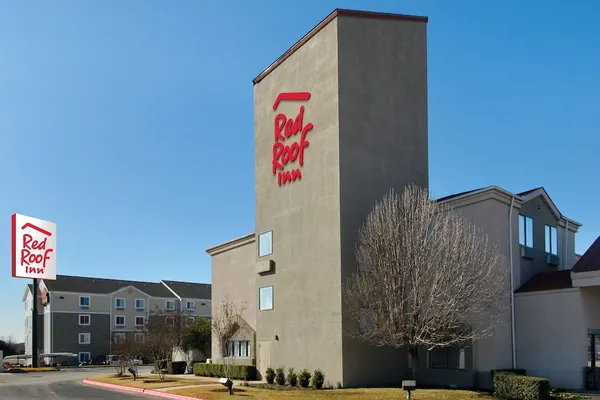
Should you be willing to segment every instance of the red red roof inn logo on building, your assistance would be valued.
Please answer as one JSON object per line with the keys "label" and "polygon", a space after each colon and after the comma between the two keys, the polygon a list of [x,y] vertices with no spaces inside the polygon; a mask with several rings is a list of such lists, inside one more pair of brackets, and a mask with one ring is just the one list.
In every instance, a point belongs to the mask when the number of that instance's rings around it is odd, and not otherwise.
{"label": "red red roof inn logo on building", "polygon": [[[284,113],[280,113],[275,116],[274,123],[274,136],[273,151],[272,170],[273,174],[277,176],[278,185],[280,186],[286,183],[298,180],[302,178],[301,168],[286,169],[289,163],[297,162],[298,167],[304,166],[304,151],[309,145],[307,138],[307,133],[313,129],[313,123],[304,124],[304,116],[305,106],[301,105],[298,113],[295,118],[286,116]],[[311,92],[282,92],[277,97],[273,105],[273,110],[277,110],[280,103],[284,101],[305,101],[309,100],[311,96]],[[292,142],[294,138],[298,139],[294,142]]]}
{"label": "red red roof inn logo on building", "polygon": [[17,214],[13,214],[11,218],[12,254],[12,277],[53,280],[56,280],[56,224],[38,219]]}

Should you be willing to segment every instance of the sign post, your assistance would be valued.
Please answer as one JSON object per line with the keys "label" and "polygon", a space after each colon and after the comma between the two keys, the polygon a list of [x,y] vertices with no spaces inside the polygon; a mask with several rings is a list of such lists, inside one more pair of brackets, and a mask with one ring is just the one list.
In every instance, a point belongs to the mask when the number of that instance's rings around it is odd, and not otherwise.
{"label": "sign post", "polygon": [[12,278],[28,278],[33,280],[32,334],[32,347],[31,354],[33,367],[39,367],[38,317],[39,280],[56,280],[56,224],[54,223],[14,213],[11,218],[12,260]]}

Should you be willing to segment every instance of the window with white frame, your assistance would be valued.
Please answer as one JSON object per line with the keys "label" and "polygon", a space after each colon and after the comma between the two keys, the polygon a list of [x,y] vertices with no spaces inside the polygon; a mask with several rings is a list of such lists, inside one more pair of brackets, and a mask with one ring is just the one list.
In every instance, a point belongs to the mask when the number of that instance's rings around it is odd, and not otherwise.
{"label": "window with white frame", "polygon": [[545,225],[545,252],[554,255],[558,255],[557,245],[558,243],[557,228],[553,226]]}
{"label": "window with white frame", "polygon": [[145,336],[143,332],[138,332],[134,333],[134,341],[137,343],[141,343],[145,341]]}
{"label": "window with white frame", "polygon": [[118,326],[125,326],[125,316],[124,316],[119,315],[115,316],[115,325]]}
{"label": "window with white frame", "polygon": [[118,309],[125,309],[125,299],[123,298],[116,298],[115,301],[115,308]]}
{"label": "window with white frame", "polygon": [[167,300],[165,304],[165,309],[168,310],[174,310],[175,308],[175,302],[171,300]]}
{"label": "window with white frame", "polygon": [[228,357],[250,357],[250,341],[230,341],[228,347]]}
{"label": "window with white frame", "polygon": [[258,240],[258,253],[259,251],[258,257],[262,257],[270,255],[273,253],[273,231],[269,231],[263,233],[259,235]]}
{"label": "window with white frame", "polygon": [[126,338],[126,334],[123,332],[119,333],[114,333],[113,336],[113,342],[116,344],[120,344],[125,343]]}
{"label": "window with white frame", "polygon": [[192,326],[193,326],[195,322],[195,318],[193,317],[188,317],[187,320],[187,325]]}
{"label": "window with white frame", "polygon": [[91,353],[89,352],[79,352],[79,361],[80,363],[84,363],[90,361],[91,359]]}
{"label": "window with white frame", "polygon": [[82,326],[89,326],[91,323],[91,316],[87,314],[80,314],[79,317],[79,325]]}
{"label": "window with white frame", "polygon": [[138,327],[143,326],[145,321],[145,317],[143,316],[136,316],[135,319],[135,326]]}
{"label": "window with white frame", "polygon": [[135,299],[135,306],[136,310],[144,310],[145,308],[145,299]]}
{"label": "window with white frame", "polygon": [[194,311],[195,309],[195,301],[186,301],[186,309],[189,311]]}
{"label": "window with white frame", "polygon": [[79,333],[79,339],[78,341],[80,345],[86,345],[91,343],[91,333]]}
{"label": "window with white frame", "polygon": [[519,241],[520,245],[531,248],[533,248],[534,244],[533,237],[533,219],[529,217],[523,215],[519,215]]}
{"label": "window with white frame", "polygon": [[456,347],[448,347],[444,348],[440,348],[429,351],[428,355],[429,363],[429,368],[434,369],[465,369],[465,349]]}
{"label": "window with white frame", "polygon": [[261,311],[268,310],[272,310],[273,308],[273,286],[266,286],[268,287],[263,287],[259,289],[259,310]]}
{"label": "window with white frame", "polygon": [[174,326],[174,318],[172,317],[166,317],[165,322],[167,326]]}
{"label": "window with white frame", "polygon": [[81,308],[89,308],[91,303],[90,298],[89,296],[80,296],[79,299],[79,304]]}

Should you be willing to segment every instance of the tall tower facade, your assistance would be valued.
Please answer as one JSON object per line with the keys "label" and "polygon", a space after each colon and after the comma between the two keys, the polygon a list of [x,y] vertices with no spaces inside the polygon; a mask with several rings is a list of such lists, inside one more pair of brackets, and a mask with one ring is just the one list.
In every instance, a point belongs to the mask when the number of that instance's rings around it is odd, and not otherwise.
{"label": "tall tower facade", "polygon": [[270,365],[326,370],[328,382],[340,382],[346,386],[398,380],[399,363],[400,353],[359,344],[344,334],[343,283],[356,268],[354,247],[358,229],[375,203],[392,188],[400,192],[410,183],[428,187],[427,62],[426,17],[337,10],[331,14],[254,80],[254,107],[256,219],[256,291],[259,305],[256,316],[256,361],[260,372]]}

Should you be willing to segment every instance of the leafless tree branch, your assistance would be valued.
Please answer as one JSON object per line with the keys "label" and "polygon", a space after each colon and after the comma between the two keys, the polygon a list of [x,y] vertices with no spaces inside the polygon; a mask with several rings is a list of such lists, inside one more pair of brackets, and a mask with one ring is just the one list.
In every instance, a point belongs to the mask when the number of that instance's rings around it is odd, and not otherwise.
{"label": "leafless tree branch", "polygon": [[411,184],[401,196],[392,191],[376,204],[358,233],[356,248],[358,271],[351,276],[346,283],[344,299],[347,324],[344,331],[359,339],[380,346],[408,349],[413,359],[414,374],[417,374],[419,348],[432,349],[462,344],[490,335],[509,304],[509,270],[502,255],[483,232],[461,215],[442,203],[430,200],[427,191]]}

